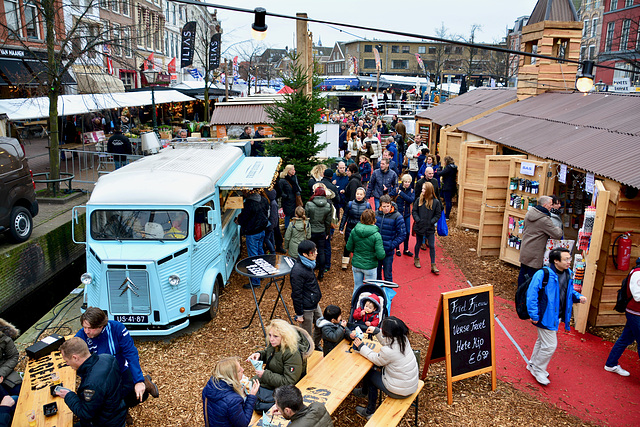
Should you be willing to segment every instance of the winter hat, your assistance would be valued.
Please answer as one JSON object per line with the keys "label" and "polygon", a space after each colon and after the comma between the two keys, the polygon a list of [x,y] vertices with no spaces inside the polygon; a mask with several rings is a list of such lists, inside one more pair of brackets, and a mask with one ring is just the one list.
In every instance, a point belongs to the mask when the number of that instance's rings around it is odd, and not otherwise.
{"label": "winter hat", "polygon": [[372,302],[378,311],[382,308],[381,307],[379,296],[374,294],[372,294],[368,296],[363,298],[361,302],[362,308],[363,308],[367,301],[368,301]]}
{"label": "winter hat", "polygon": [[328,178],[332,178],[334,173],[332,169],[326,169],[324,172],[324,177]]}

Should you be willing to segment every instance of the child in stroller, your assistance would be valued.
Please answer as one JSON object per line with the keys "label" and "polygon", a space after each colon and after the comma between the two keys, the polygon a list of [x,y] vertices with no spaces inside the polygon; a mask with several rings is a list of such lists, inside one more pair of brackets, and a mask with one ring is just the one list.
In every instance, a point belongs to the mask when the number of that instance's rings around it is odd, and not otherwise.
{"label": "child in stroller", "polygon": [[363,322],[367,327],[372,326],[377,327],[380,323],[381,307],[380,302],[380,298],[378,295],[366,292],[361,294],[362,298],[360,299],[358,309],[357,307],[353,313],[353,320]]}

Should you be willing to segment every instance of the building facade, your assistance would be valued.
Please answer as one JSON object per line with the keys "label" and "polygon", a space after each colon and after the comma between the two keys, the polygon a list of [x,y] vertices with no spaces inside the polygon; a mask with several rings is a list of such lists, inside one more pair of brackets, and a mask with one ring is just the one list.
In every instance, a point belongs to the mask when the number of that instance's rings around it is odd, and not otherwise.
{"label": "building facade", "polygon": [[582,35],[580,56],[581,60],[596,60],[598,56],[600,49],[602,29],[602,18],[604,10],[604,0],[584,0],[578,10],[579,16],[583,23],[583,30]]}
{"label": "building facade", "polygon": [[[507,36],[506,41],[508,49],[519,51],[522,43],[522,29],[527,23],[529,16],[524,16],[517,18],[512,29],[507,30]],[[520,58],[519,55],[509,54],[508,59],[508,84],[511,88],[517,86],[517,77]]]}

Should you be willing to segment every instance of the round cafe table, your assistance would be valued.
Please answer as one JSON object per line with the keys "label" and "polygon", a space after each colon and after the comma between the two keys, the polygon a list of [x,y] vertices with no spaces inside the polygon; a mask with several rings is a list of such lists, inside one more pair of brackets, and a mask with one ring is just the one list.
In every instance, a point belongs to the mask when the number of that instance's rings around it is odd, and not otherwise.
{"label": "round cafe table", "polygon": [[260,298],[256,297],[255,287],[251,286],[251,289],[256,307],[248,324],[241,329],[247,329],[252,323],[257,312],[262,328],[266,340],[266,331],[263,319],[260,310],[260,305],[267,290],[273,284],[276,288],[278,292],[269,320],[272,319],[279,301],[281,302],[291,323],[293,322],[285,302],[281,294],[284,287],[286,276],[289,275],[296,260],[288,256],[277,254],[266,254],[249,257],[241,260],[236,264],[235,268],[238,273],[249,278],[254,278],[268,280],[262,291]]}

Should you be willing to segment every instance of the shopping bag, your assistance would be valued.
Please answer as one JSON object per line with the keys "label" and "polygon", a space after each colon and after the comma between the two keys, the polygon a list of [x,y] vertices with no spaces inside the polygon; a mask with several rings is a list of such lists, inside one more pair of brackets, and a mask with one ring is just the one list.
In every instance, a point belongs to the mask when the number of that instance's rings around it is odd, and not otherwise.
{"label": "shopping bag", "polygon": [[437,228],[437,232],[439,236],[447,236],[448,234],[448,225],[447,225],[444,211],[443,211],[439,220],[438,219]]}

